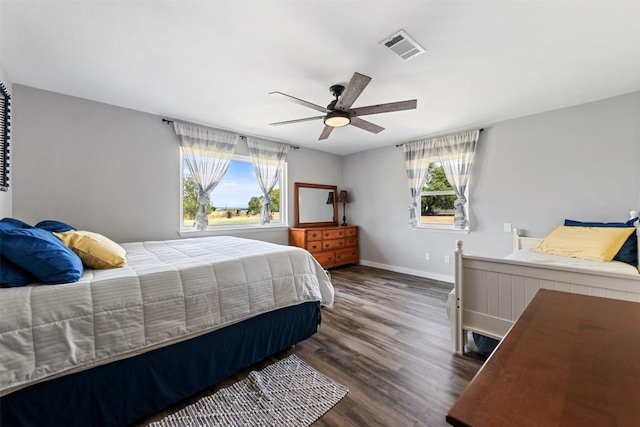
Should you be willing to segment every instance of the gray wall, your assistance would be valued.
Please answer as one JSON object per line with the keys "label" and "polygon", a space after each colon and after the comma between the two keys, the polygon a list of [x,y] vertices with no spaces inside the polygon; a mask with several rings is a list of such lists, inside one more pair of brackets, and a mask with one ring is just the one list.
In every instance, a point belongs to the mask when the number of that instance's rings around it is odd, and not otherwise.
{"label": "gray wall", "polygon": [[[628,210],[640,207],[640,91],[614,98],[484,126],[479,142],[470,195],[472,232],[468,234],[415,230],[408,225],[408,194],[402,148],[388,147],[342,157],[304,148],[288,153],[288,211],[290,222],[293,216],[293,182],[307,182],[336,185],[350,191],[351,203],[347,205],[347,222],[360,226],[361,259],[364,264],[441,280],[451,280],[453,265],[443,263],[444,255],[452,255],[456,240],[463,239],[466,253],[504,257],[511,249],[511,235],[502,231],[504,222],[526,229],[529,235],[542,236],[564,219],[615,221],[625,220]],[[13,84],[14,141],[12,177],[13,215],[30,223],[52,218],[104,234],[119,242],[179,238],[179,148],[171,127],[163,124],[157,116]],[[224,233],[287,244],[287,230]],[[425,261],[425,252],[430,252],[431,260]],[[242,144],[237,151],[247,152]]]}
{"label": "gray wall", "polygon": [[[101,233],[118,242],[179,238],[180,178],[179,145],[172,127],[162,123],[160,116],[140,112],[15,84],[13,88],[15,148],[13,152],[13,216],[32,224],[44,219],[55,219],[70,223],[76,227]],[[288,153],[288,192],[289,218],[293,218],[293,183],[297,181],[336,185],[342,184],[342,157],[308,149],[301,149]],[[286,244],[288,240],[287,229],[229,232],[223,233]],[[241,154],[248,152],[243,141],[236,151]]]}
{"label": "gray wall", "polygon": [[[12,194],[13,178],[10,174],[9,189],[5,192],[0,190],[0,218],[8,217],[12,217]],[[12,92],[12,83],[8,76],[4,70],[0,62],[0,79],[4,84],[10,95]],[[14,142],[10,140],[12,150],[15,147]],[[11,166],[9,170],[11,171]]]}
{"label": "gray wall", "polygon": [[[453,254],[456,239],[464,240],[465,253],[500,257],[510,253],[512,235],[503,231],[503,223],[512,223],[514,227],[526,229],[528,235],[543,236],[566,218],[581,220],[626,221],[629,210],[640,208],[640,91],[595,102],[484,126],[479,142],[472,177],[472,189],[470,194],[472,231],[468,235],[442,232],[414,230],[408,225],[408,193],[402,148],[389,147],[355,154],[344,157],[344,183],[355,199],[348,207],[351,222],[361,226],[361,260],[366,264],[437,279],[452,280],[453,264],[444,264],[444,256]],[[430,261],[425,261],[425,252],[430,252]]]}

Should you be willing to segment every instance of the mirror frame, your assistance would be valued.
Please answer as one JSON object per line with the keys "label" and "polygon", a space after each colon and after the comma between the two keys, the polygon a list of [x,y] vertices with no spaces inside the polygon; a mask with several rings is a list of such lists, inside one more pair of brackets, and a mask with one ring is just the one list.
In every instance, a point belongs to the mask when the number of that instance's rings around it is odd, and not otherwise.
{"label": "mirror frame", "polygon": [[[294,185],[294,213],[295,227],[311,227],[334,226],[338,226],[338,214],[337,191],[337,186],[333,185],[329,185],[305,183],[300,183],[296,182]],[[324,189],[328,191],[333,191],[334,197],[334,202],[333,207],[334,213],[333,217],[335,221],[321,222],[300,222],[299,211],[299,189],[301,188]]]}

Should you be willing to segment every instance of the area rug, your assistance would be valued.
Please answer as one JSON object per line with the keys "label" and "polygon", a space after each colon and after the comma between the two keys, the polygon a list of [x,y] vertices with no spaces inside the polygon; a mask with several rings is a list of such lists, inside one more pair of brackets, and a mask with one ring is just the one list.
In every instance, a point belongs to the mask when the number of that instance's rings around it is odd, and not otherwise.
{"label": "area rug", "polygon": [[196,403],[149,425],[155,427],[200,426],[204,427],[223,426],[309,426],[336,404],[347,394],[348,389],[310,367],[294,354],[260,371],[253,371],[243,380],[227,388],[222,389],[210,396],[206,396]]}

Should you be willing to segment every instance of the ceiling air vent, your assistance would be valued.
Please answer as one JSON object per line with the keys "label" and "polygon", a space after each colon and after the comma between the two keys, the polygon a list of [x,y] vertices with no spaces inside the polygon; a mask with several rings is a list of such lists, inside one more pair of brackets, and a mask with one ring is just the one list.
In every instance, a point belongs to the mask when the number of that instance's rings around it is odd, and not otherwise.
{"label": "ceiling air vent", "polygon": [[394,52],[405,61],[413,58],[425,52],[425,50],[406,33],[404,31],[400,30],[387,38],[381,42],[388,48]]}

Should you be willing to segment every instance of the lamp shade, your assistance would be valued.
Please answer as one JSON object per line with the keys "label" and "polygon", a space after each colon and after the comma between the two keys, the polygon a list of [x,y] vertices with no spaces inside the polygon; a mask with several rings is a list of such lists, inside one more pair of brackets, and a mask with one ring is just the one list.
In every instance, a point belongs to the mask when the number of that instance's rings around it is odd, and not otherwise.
{"label": "lamp shade", "polygon": [[345,190],[341,190],[339,194],[339,198],[338,202],[343,203],[350,203],[349,197],[347,191]]}
{"label": "lamp shade", "polygon": [[330,191],[328,195],[328,198],[326,202],[327,205],[333,205],[334,203],[334,192],[332,191]]}
{"label": "lamp shade", "polygon": [[339,111],[333,111],[328,113],[324,120],[325,125],[332,127],[341,127],[350,124],[350,117],[347,112]]}

